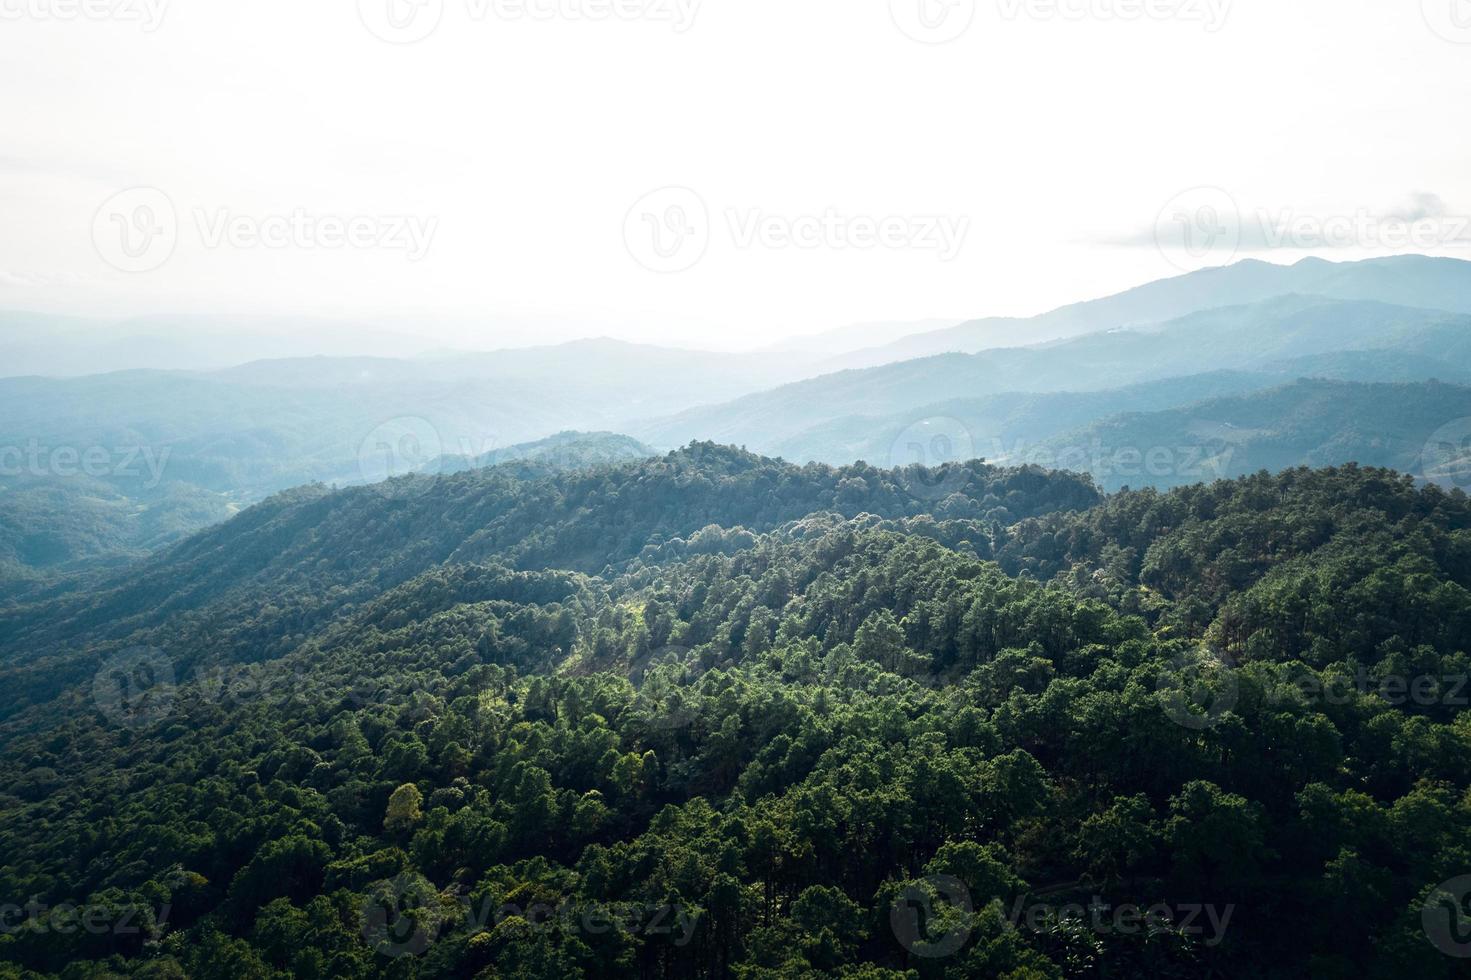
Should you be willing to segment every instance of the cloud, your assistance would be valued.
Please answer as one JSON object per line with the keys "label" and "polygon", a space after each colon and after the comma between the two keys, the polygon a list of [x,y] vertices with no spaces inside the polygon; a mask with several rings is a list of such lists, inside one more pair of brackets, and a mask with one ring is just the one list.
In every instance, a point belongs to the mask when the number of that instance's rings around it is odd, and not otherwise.
{"label": "cloud", "polygon": [[1410,205],[1403,210],[1386,212],[1385,218],[1396,218],[1409,222],[1454,217],[1442,198],[1437,194],[1426,192],[1419,192],[1412,195]]}
{"label": "cloud", "polygon": [[1260,208],[1252,210],[1242,207],[1230,193],[1220,188],[1200,188],[1177,196],[1162,209],[1155,225],[1119,235],[1095,238],[1089,243],[1128,248],[1138,247],[1245,252],[1358,248],[1425,251],[1454,247],[1471,247],[1471,210],[1456,211],[1437,193],[1421,191],[1410,194],[1407,200],[1387,208],[1330,209]]}

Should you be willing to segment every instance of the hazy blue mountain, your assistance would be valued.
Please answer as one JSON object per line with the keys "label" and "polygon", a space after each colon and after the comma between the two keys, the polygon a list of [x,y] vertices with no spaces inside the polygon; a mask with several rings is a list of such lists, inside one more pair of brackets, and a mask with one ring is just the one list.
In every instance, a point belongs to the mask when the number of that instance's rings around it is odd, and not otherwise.
{"label": "hazy blue mountain", "polygon": [[[697,439],[739,444],[794,460],[892,465],[976,457],[1011,459],[1117,415],[1177,410],[1205,399],[1242,395],[1306,376],[1360,382],[1471,382],[1471,315],[1370,300],[1290,293],[1255,303],[1202,310],[1168,321],[1091,332],[1042,344],[945,355],[813,377],[815,359],[794,350],[723,354],[597,340],[486,352],[445,352],[408,358],[312,357],[259,361],[215,371],[122,371],[78,378],[0,377],[0,534],[0,560],[12,580],[142,553],[270,493],[310,482],[357,484],[441,468],[451,471],[518,460],[531,472],[624,462]],[[1162,283],[1056,314],[1050,321],[1069,330],[1114,317],[1147,317],[1173,305],[1265,291],[1308,280],[1319,289],[1382,295],[1423,295],[1425,302],[1454,307],[1465,262],[1388,260],[1342,265],[1314,261],[1287,268],[1252,262]],[[1268,460],[1308,459],[1323,439],[1288,428],[1306,441]],[[86,322],[53,318],[58,335],[86,334]],[[0,346],[23,333],[23,326],[0,318]],[[890,324],[842,332],[849,339]]]}
{"label": "hazy blue mountain", "polygon": [[[625,419],[736,396],[801,375],[800,358],[780,355],[723,355],[596,340],[549,347],[404,358],[314,357],[255,362],[219,371],[122,371],[76,378],[0,377],[0,580],[33,580],[143,553],[222,518],[231,506],[254,502],[268,494],[314,481],[341,484],[369,483],[445,465],[460,469],[519,460],[536,471],[643,459],[653,451],[631,439],[606,433]],[[595,430],[601,435],[581,436],[572,430]]]}
{"label": "hazy blue mountain", "polygon": [[836,360],[833,367],[865,367],[951,352],[972,353],[992,348],[1022,346],[1097,332],[1173,320],[1197,311],[1254,303],[1289,294],[1309,294],[1345,300],[1363,300],[1471,314],[1471,261],[1420,256],[1394,256],[1355,262],[1336,263],[1310,257],[1288,267],[1252,259],[1154,282],[1115,295],[1071,305],[1032,318],[986,318],[902,339]]}
{"label": "hazy blue mountain", "polygon": [[[34,312],[0,310],[0,377],[28,376],[73,377],[124,370],[214,371],[252,362],[325,357],[455,360],[530,348],[556,349],[598,330],[635,329],[643,325],[612,318],[605,323],[558,317],[426,317],[336,318],[305,316],[158,315],[123,318],[64,316]],[[908,329],[841,347],[846,351],[945,324],[920,322]],[[811,358],[831,356],[832,348],[819,348]],[[791,367],[794,359],[790,350],[778,366]]]}
{"label": "hazy blue mountain", "polygon": [[608,338],[594,338],[559,344],[486,351],[439,351],[410,358],[326,357],[256,361],[216,373],[224,380],[291,386],[321,387],[326,384],[374,384],[417,381],[499,380],[508,383],[556,382],[573,395],[590,384],[605,389],[639,393],[645,402],[709,400],[702,392],[742,391],[815,374],[812,359],[770,352],[736,353],[694,350],[630,343]]}
{"label": "hazy blue mountain", "polygon": [[477,457],[447,456],[428,464],[423,472],[445,475],[489,466],[517,466],[529,473],[534,471],[561,472],[595,466],[632,462],[658,455],[657,451],[630,437],[608,432],[589,433],[563,432],[542,440],[491,451]]}
{"label": "hazy blue mountain", "polygon": [[[866,369],[841,372],[633,426],[632,433],[656,446],[676,445],[698,433],[762,451],[828,457],[829,444],[821,439],[804,447],[800,434],[853,417],[868,416],[891,424],[894,416],[907,416],[906,425],[935,414],[929,407],[939,402],[976,399],[1009,392],[1097,392],[1221,370],[1275,375],[1275,383],[1306,374],[1355,380],[1471,380],[1471,316],[1369,302],[1292,295],[1255,304],[1200,312],[1166,324],[1097,333],[1033,347],[992,350],[973,355],[949,354]],[[1181,398],[1199,399],[1185,382]]]}
{"label": "hazy blue mountain", "polygon": [[946,400],[888,416],[854,415],[828,421],[776,442],[770,449],[772,454],[798,462],[819,462],[836,465],[860,459],[879,466],[907,464],[916,461],[913,440],[930,428],[935,436],[949,441],[948,447],[923,447],[931,463],[944,461],[937,457],[996,458],[1012,455],[1069,430],[1124,411],[1146,411],[1182,406],[1213,396],[1245,392],[1280,384],[1283,378],[1271,373],[1222,371],[1095,392],[1008,392],[976,398]]}
{"label": "hazy blue mountain", "polygon": [[1017,393],[931,404],[912,413],[888,417],[849,417],[812,428],[777,445],[784,458],[838,464],[860,459],[881,467],[923,462],[932,465],[973,456],[1004,465],[1036,465],[1090,473],[1105,490],[1144,486],[1169,487],[1297,466],[1335,466],[1352,462],[1395,469],[1471,491],[1471,386],[1441,382],[1375,383],[1298,378],[1284,385],[1278,373],[1216,372],[1100,392],[1035,394]]}
{"label": "hazy blue mountain", "polygon": [[13,479],[0,483],[0,589],[16,599],[25,585],[43,583],[59,575],[110,567],[145,555],[226,518],[239,510],[226,496],[178,484],[169,485],[141,500],[124,495],[107,483],[84,476],[65,479]]}
{"label": "hazy blue mountain", "polygon": [[1116,490],[1124,486],[1177,486],[1299,466],[1326,467],[1351,463],[1400,470],[1451,487],[1471,490],[1471,459],[1465,451],[1471,436],[1471,387],[1446,383],[1372,384],[1323,380],[1300,380],[1291,384],[1245,395],[1208,399],[1189,406],[1154,412],[1132,412],[1100,420],[995,460],[1013,465],[1031,463],[1091,473],[1104,489]]}
{"label": "hazy blue mountain", "polygon": [[73,377],[122,370],[215,370],[253,360],[296,357],[348,352],[386,356],[414,356],[430,345],[409,326],[311,317],[266,317],[167,315],[126,318],[70,317],[19,311],[0,311],[0,377],[28,376]]}
{"label": "hazy blue mountain", "polygon": [[[600,340],[551,347],[406,359],[312,358],[257,362],[218,372],[131,371],[68,379],[0,378],[0,446],[83,452],[99,447],[110,453],[141,448],[154,454],[165,468],[161,478],[213,490],[262,494],[313,480],[357,483],[412,471],[441,456],[471,457],[570,430],[597,431],[620,429],[626,420],[734,397],[802,375],[798,359],[777,355],[735,355],[667,349]],[[109,471],[100,477],[126,490],[139,482],[138,477]]]}

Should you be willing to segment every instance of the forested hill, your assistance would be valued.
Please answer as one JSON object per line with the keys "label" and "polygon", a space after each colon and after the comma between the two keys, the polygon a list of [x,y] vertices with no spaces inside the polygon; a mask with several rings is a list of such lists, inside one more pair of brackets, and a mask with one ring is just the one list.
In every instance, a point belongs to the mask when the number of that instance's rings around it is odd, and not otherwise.
{"label": "forested hill", "polygon": [[85,593],[0,612],[0,664],[33,666],[29,680],[0,687],[0,718],[38,694],[44,699],[90,670],[91,649],[158,640],[152,633],[165,627],[190,663],[203,655],[234,660],[269,660],[298,644],[311,631],[392,587],[440,564],[493,561],[521,569],[557,568],[595,574],[646,553],[678,554],[683,540],[708,527],[760,533],[817,512],[898,517],[930,512],[1006,522],[1059,509],[1084,509],[1101,499],[1088,477],[1031,468],[999,469],[978,462],[884,472],[860,463],[849,467],[795,466],[725,447],[698,443],[657,460],[527,477],[523,470],[499,467],[434,477],[418,476],[335,492],[316,485],[278,495]]}
{"label": "forested hill", "polygon": [[1448,977],[1460,975],[1427,914],[1471,867],[1471,730],[1463,704],[1471,643],[1471,500],[1387,471],[1345,466],[1101,498],[1084,477],[972,465],[935,472],[794,466],[700,443],[660,460],[524,480],[494,470],[335,492],[310,488],[273,499],[152,559],[104,589],[6,613],[0,684],[9,718],[0,735],[0,893],[126,913],[135,931],[21,930],[0,934],[0,963],[80,977],[680,977],[926,979],[933,977]]}

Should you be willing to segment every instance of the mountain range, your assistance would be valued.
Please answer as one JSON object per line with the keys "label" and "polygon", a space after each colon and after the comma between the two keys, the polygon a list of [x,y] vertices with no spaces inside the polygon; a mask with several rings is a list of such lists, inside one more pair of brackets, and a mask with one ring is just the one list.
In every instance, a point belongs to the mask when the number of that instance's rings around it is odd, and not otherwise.
{"label": "mountain range", "polygon": [[[226,368],[0,380],[0,900],[0,977],[847,977],[1459,977],[1435,942],[1467,869],[1471,740],[1461,685],[1471,661],[1471,314],[1385,295],[1232,297],[1203,287],[1198,311],[1036,342],[820,374],[779,350],[733,358],[599,341],[529,350],[406,358],[295,358]],[[1158,929],[1086,928],[1080,916],[1106,908],[1152,910]],[[786,458],[692,436],[700,431],[778,449]],[[1185,927],[1204,906],[1213,931]]]}
{"label": "mountain range", "polygon": [[[1349,263],[1309,259],[1287,267],[1252,260],[1169,279],[1026,319],[860,325],[745,354],[684,350],[603,339],[485,352],[447,351],[395,357],[290,357],[198,370],[132,370],[72,377],[0,377],[0,576],[32,582],[145,553],[277,492],[307,483],[362,484],[418,472],[453,472],[529,456],[542,466],[563,463],[622,462],[710,439],[801,463],[936,464],[975,457],[1082,469],[1108,489],[1141,483],[1160,486],[1300,463],[1370,462],[1417,472],[1424,439],[1461,419],[1458,385],[1471,384],[1471,262],[1403,256]],[[0,345],[52,332],[64,345],[95,336],[98,325],[75,320],[0,316]],[[1106,446],[1123,450],[1182,449],[1212,464],[1133,467],[1077,448]],[[166,337],[189,323],[166,318],[139,325]]]}
{"label": "mountain range", "polygon": [[[1101,495],[1085,475],[972,463],[935,469],[801,466],[703,442],[655,459],[547,473],[502,466],[334,490],[315,485],[285,492],[125,568],[0,609],[0,890],[54,913],[5,935],[0,954],[10,976],[286,977],[958,977],[1065,978],[1089,961],[1128,977],[1281,976],[1455,977],[1457,963],[1425,940],[1423,909],[1455,901],[1435,885],[1465,866],[1471,746],[1459,693],[1471,640],[1471,499],[1375,468],[1295,469],[1196,486]],[[1161,908],[1158,933],[1080,927],[1089,908]],[[1206,903],[1215,913],[1208,934],[1178,924]],[[917,932],[917,908],[933,909],[945,932]],[[584,908],[633,926],[579,927]]]}
{"label": "mountain range", "polygon": [[1471,270],[1463,260],[1408,255],[1339,264],[1311,256],[1288,266],[1253,259],[1154,282],[1112,296],[1070,305],[1033,318],[985,318],[910,336],[843,357],[839,367],[863,367],[951,352],[972,353],[994,348],[1029,345],[1096,332],[1169,321],[1200,310],[1250,304],[1291,293],[1471,313]]}
{"label": "mountain range", "polygon": [[[964,354],[949,354],[827,375],[633,426],[632,433],[655,445],[675,445],[697,434],[792,458],[835,460],[832,427],[889,431],[933,417],[956,414],[936,406],[944,402],[1060,392],[1115,392],[1102,398],[1031,400],[1033,411],[1090,405],[1103,414],[1153,406],[1181,405],[1212,394],[1240,393],[1304,376],[1364,381],[1471,380],[1471,316],[1371,302],[1288,295],[1254,304],[1201,311],[1167,323],[1095,333],[1048,344]],[[968,433],[972,445],[989,445],[1018,437],[988,424]],[[1039,418],[1022,425],[1026,432],[1078,423],[1075,414],[1055,419]],[[1199,390],[1192,381],[1203,373],[1232,371]]]}

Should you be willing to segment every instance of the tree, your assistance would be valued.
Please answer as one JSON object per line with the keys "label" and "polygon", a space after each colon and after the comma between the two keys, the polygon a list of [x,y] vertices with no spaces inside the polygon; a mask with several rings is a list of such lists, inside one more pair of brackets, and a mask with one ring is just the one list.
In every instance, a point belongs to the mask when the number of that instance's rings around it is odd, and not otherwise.
{"label": "tree", "polygon": [[423,799],[421,791],[413,783],[407,783],[398,787],[390,796],[383,823],[384,829],[390,832],[403,832],[424,818],[420,809]]}

